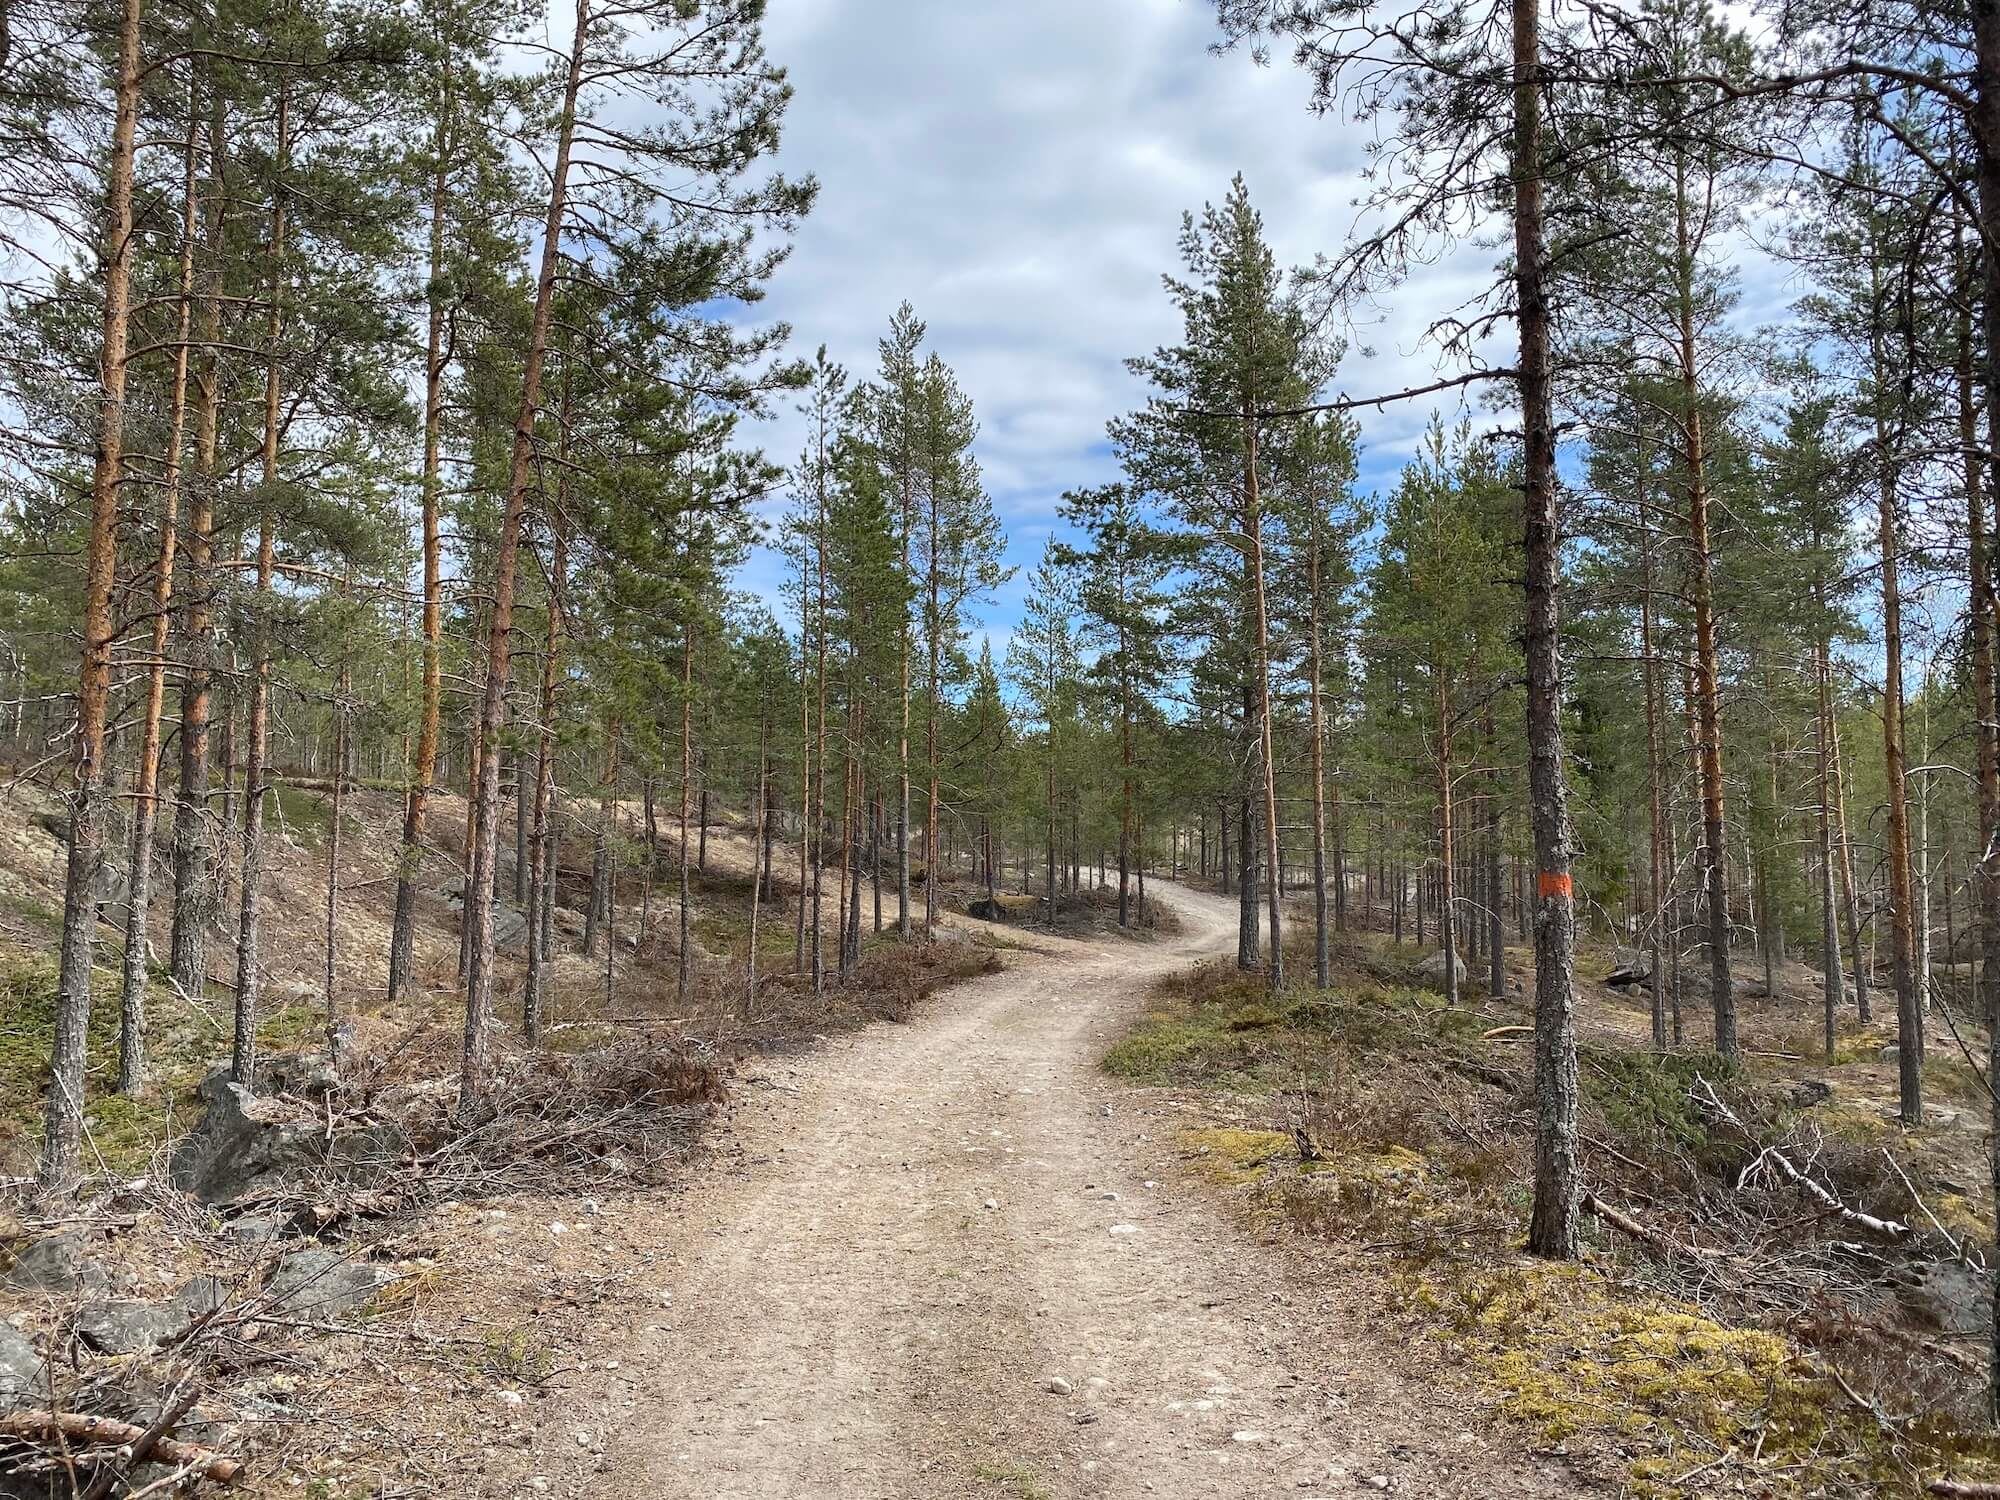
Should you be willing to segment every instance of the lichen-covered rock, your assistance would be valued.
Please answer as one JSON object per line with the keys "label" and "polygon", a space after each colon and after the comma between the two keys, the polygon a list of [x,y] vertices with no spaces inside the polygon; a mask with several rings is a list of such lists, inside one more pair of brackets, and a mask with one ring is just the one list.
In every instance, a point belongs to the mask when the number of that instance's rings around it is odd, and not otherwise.
{"label": "lichen-covered rock", "polygon": [[[493,908],[493,939],[497,951],[508,951],[526,946],[527,922],[523,913],[517,908],[503,901],[495,900]],[[465,877],[454,877],[434,892],[437,898],[449,904],[456,910],[463,909]]]}
{"label": "lichen-covered rock", "polygon": [[97,1237],[83,1229],[49,1235],[35,1241],[18,1255],[6,1272],[6,1285],[18,1290],[58,1293],[79,1292],[100,1295],[110,1286],[110,1276],[104,1266],[90,1252],[97,1247]]}
{"label": "lichen-covered rock", "polygon": [[1620,948],[1615,953],[1613,968],[1606,978],[1606,985],[1615,988],[1629,988],[1641,986],[1650,982],[1652,973],[1651,955],[1647,950]]}
{"label": "lichen-covered rock", "polygon": [[222,1283],[212,1276],[198,1276],[184,1285],[169,1302],[155,1304],[129,1299],[113,1299],[89,1303],[79,1310],[74,1324],[77,1335],[90,1347],[105,1355],[150,1352],[187,1332],[197,1318],[220,1306],[226,1296]]}
{"label": "lichen-covered rock", "polygon": [[204,1117],[174,1151],[168,1172],[174,1185],[211,1204],[227,1204],[268,1192],[305,1177],[324,1172],[358,1184],[378,1180],[399,1166],[408,1143],[400,1130],[387,1123],[340,1124],[329,1133],[324,1118],[281,1099],[255,1096],[219,1069],[203,1081],[198,1093],[208,1107]]}
{"label": "lichen-covered rock", "polygon": [[22,1405],[46,1396],[48,1385],[45,1363],[26,1337],[10,1325],[0,1322],[0,1408]]}
{"label": "lichen-covered rock", "polygon": [[265,1288],[267,1297],[294,1314],[333,1316],[360,1312],[381,1288],[395,1278],[392,1272],[375,1264],[347,1257],[325,1247],[309,1247],[283,1257],[274,1269]]}

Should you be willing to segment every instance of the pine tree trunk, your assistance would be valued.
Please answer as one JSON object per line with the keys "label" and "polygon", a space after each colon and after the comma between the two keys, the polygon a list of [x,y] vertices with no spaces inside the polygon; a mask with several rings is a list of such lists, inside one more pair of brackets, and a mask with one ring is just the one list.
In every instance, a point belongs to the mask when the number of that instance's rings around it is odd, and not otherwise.
{"label": "pine tree trunk", "polygon": [[512,754],[515,788],[514,905],[525,908],[528,894],[530,859],[529,853],[532,793],[530,787],[530,772],[528,756],[518,747]]}
{"label": "pine tree trunk", "polygon": [[1648,952],[1653,1044],[1656,1051],[1664,1051],[1668,1044],[1666,1004],[1667,893],[1673,864],[1667,852],[1670,830],[1664,800],[1665,773],[1662,733],[1664,686],[1655,648],[1655,562],[1653,546],[1653,523],[1646,496],[1648,454],[1643,446],[1638,457],[1639,478],[1635,498],[1635,522],[1640,534],[1642,578],[1640,630],[1641,665],[1644,679],[1649,833],[1649,879]]}
{"label": "pine tree trunk", "polygon": [[1246,399],[1243,412],[1245,459],[1244,503],[1256,645],[1256,679],[1258,734],[1267,872],[1270,957],[1266,983],[1275,994],[1284,983],[1282,920],[1282,872],[1275,784],[1269,628],[1264,565],[1258,443],[1253,402]]}
{"label": "pine tree trunk", "polygon": [[695,764],[693,725],[694,666],[696,642],[695,622],[691,617],[684,623],[681,692],[681,778],[679,802],[678,913],[678,965],[676,981],[677,1002],[686,1006],[692,995],[693,973],[689,823],[692,812],[692,786]]}
{"label": "pine tree trunk", "polygon": [[[531,1046],[540,1039],[542,1002],[554,907],[553,872],[557,835],[553,823],[554,806],[556,697],[562,614],[561,595],[567,576],[567,539],[564,524],[567,494],[567,464],[559,470],[556,512],[548,519],[552,538],[548,576],[549,586],[541,667],[531,855],[533,865],[527,903],[528,947],[522,1006],[523,1035]],[[568,371],[564,368],[563,432],[559,434],[559,457],[567,453],[564,438],[569,420]]]}
{"label": "pine tree trunk", "polygon": [[1831,746],[1833,789],[1833,811],[1835,819],[1843,904],[1851,954],[1851,967],[1854,973],[1858,1019],[1864,1027],[1872,1022],[1872,1007],[1870,995],[1870,955],[1863,945],[1863,924],[1860,913],[1858,884],[1855,876],[1852,843],[1849,835],[1845,801],[1846,795],[1841,741],[1836,719],[1831,726]]}
{"label": "pine tree trunk", "polygon": [[1325,728],[1322,703],[1321,587],[1320,582],[1321,545],[1316,522],[1308,548],[1308,667],[1309,731],[1311,740],[1312,810],[1312,849],[1315,927],[1314,968],[1316,987],[1323,990],[1330,984],[1329,902],[1327,870],[1327,818],[1325,764]]}
{"label": "pine tree trunk", "polygon": [[1536,1138],[1535,1189],[1528,1248],[1537,1255],[1571,1260],[1578,1253],[1578,1097],[1573,988],[1574,912],[1561,711],[1560,602],[1560,533],[1557,506],[1548,313],[1544,289],[1539,18],[1538,0],[1513,0],[1513,199],[1515,278],[1524,451],[1525,623],[1530,810],[1537,864],[1536,963]]}
{"label": "pine tree trunk", "polygon": [[[897,833],[898,879],[898,938],[907,942],[912,934],[911,914],[909,841],[911,793],[910,763],[911,665],[912,644],[910,619],[906,608],[900,631],[900,659],[899,802]],[[912,498],[907,479],[903,487],[901,520],[902,574],[908,579],[911,569]],[[1051,888],[1051,922],[1053,926],[1054,894]]]}
{"label": "pine tree trunk", "polygon": [[[1890,906],[1893,977],[1897,999],[1899,1115],[1906,1127],[1922,1123],[1922,1041],[1920,1007],[1916,984],[1914,914],[1904,736],[1902,665],[1901,593],[1899,581],[1900,536],[1896,471],[1884,454],[1878,461],[1878,512],[1880,547],[1883,643],[1885,670],[1882,711],[1887,813],[1887,898]],[[1887,442],[1886,424],[1878,424],[1878,442]]]}
{"label": "pine tree trunk", "polygon": [[1047,665],[1048,677],[1046,684],[1047,700],[1050,704],[1046,764],[1047,834],[1047,919],[1050,930],[1056,927],[1058,894],[1057,879],[1057,846],[1059,810],[1057,793],[1056,726],[1057,665],[1052,655]]}
{"label": "pine tree trunk", "polygon": [[446,308],[445,225],[448,209],[447,150],[450,89],[445,107],[440,109],[433,136],[434,161],[429,244],[429,308],[426,340],[422,475],[420,487],[422,580],[422,692],[416,748],[409,767],[389,957],[388,994],[393,1004],[409,982],[413,946],[415,886],[422,860],[422,839],[437,757],[442,695],[441,658],[442,614],[441,509],[442,505],[441,444],[444,394]]}
{"label": "pine tree trunk", "polygon": [[[1504,925],[1502,917],[1501,818],[1497,767],[1489,767],[1486,777],[1488,791],[1486,801],[1486,918],[1490,997],[1497,999],[1505,996],[1504,947]],[[1493,710],[1489,701],[1484,718],[1484,733],[1489,755],[1497,761],[1498,744]]]}
{"label": "pine tree trunk", "polygon": [[[659,839],[655,798],[655,778],[650,772],[642,778],[642,800],[645,856],[642,867],[644,875],[637,951],[642,954],[647,950],[651,928],[651,907],[653,876]],[[753,877],[756,872],[753,857]]]}
{"label": "pine tree trunk", "polygon": [[752,884],[744,1006],[744,1016],[746,1020],[754,1015],[757,994],[759,943],[762,899],[766,882],[758,868],[759,848],[768,851],[768,758],[769,724],[768,715],[760,715],[758,736],[757,775],[752,818]]}
{"label": "pine tree trunk", "polygon": [[[1783,959],[1783,937],[1775,888],[1775,850],[1767,850],[1759,883],[1762,899],[1759,937],[1764,969],[1766,998],[1778,998],[1778,971]],[[1768,749],[1767,766],[1771,800],[1774,841],[1782,836],[1781,822],[1783,810],[1780,770],[1781,743],[1774,723]],[[1776,703],[1775,690],[1766,676],[1766,701]]]}
{"label": "pine tree trunk", "polygon": [[[479,746],[497,748],[504,721],[518,552],[528,496],[535,481],[535,430],[538,422],[567,200],[567,184],[586,42],[591,30],[591,0],[578,0],[551,170],[550,192],[523,376],[522,395],[514,432],[505,509],[502,515],[486,651],[487,676],[477,739]],[[476,932],[468,976],[465,1032],[461,1066],[459,1115],[469,1118],[484,1084],[487,1024],[492,1010],[493,954],[492,918],[497,826],[498,758],[485,755],[473,811],[480,821],[479,840],[466,890],[465,911]]]}
{"label": "pine tree trunk", "polygon": [[[1916,829],[1913,841],[1912,872],[1912,906],[1915,937],[1916,992],[1920,1025],[1927,1034],[1933,967],[1932,873],[1933,859],[1930,836],[1930,781],[1927,774],[1916,792]],[[1929,702],[1932,685],[1927,675],[1920,692],[1923,707],[1920,717],[1918,765],[1928,764],[1933,748],[1929,727]]]}
{"label": "pine tree trunk", "polygon": [[843,903],[841,909],[841,973],[843,981],[851,980],[858,966],[861,881],[859,864],[860,820],[864,813],[862,771],[858,758],[862,737],[862,698],[857,686],[850,685],[849,729],[845,760],[842,817],[843,839]]}
{"label": "pine tree trunk", "polygon": [[1258,860],[1254,816],[1251,797],[1247,793],[1239,798],[1237,854],[1239,933],[1237,967],[1245,972],[1257,970],[1261,961],[1261,940],[1258,885]]}
{"label": "pine tree trunk", "polygon": [[[806,938],[812,887],[809,872],[812,831],[812,695],[809,682],[811,660],[808,623],[802,621],[799,646],[800,686],[800,742],[801,788],[798,845],[799,865],[799,895],[796,910],[793,971],[798,974],[806,971]],[[804,581],[801,577],[801,598],[805,596]]]}
{"label": "pine tree trunk", "polygon": [[1456,933],[1455,840],[1452,774],[1453,764],[1452,707],[1445,683],[1445,673],[1440,664],[1433,663],[1438,721],[1438,739],[1436,749],[1436,811],[1439,847],[1438,877],[1439,887],[1439,936],[1444,962],[1446,1003],[1455,1004],[1460,980]]}
{"label": "pine tree trunk", "polygon": [[604,975],[602,999],[605,1014],[613,1014],[615,1005],[616,943],[616,879],[615,862],[608,866],[605,892],[606,910],[605,930]]}
{"label": "pine tree trunk", "polygon": [[[282,370],[280,344],[283,327],[283,268],[287,223],[284,185],[281,179],[274,193],[270,222],[267,338],[269,342],[265,383],[261,469],[262,487],[256,560],[257,615],[254,630],[255,649],[247,723],[235,1011],[231,1077],[246,1088],[255,1090],[256,1038],[261,994],[261,934],[264,821],[268,776],[270,697],[274,650],[270,612],[273,607],[276,517],[273,492],[278,481],[279,428]],[[290,99],[288,82],[281,84],[277,118],[277,161],[280,174],[289,168]]]}
{"label": "pine tree trunk", "polygon": [[775,888],[773,878],[775,827],[777,816],[781,809],[778,792],[767,770],[764,779],[765,813],[761,829],[761,870],[760,881],[766,900],[775,900]]}
{"label": "pine tree trunk", "polygon": [[183,187],[183,213],[175,348],[172,364],[169,423],[160,504],[160,541],[155,567],[147,686],[135,782],[129,865],[128,902],[121,983],[118,1091],[129,1094],[143,1081],[148,924],[154,864],[154,840],[159,798],[159,774],[169,626],[172,614],[187,400],[198,204],[197,153],[199,121],[199,96],[191,85]]}
{"label": "pine tree trunk", "polygon": [[826,795],[828,626],[826,504],[823,493],[817,502],[816,525],[817,577],[816,640],[817,658],[815,675],[816,709],[816,738],[813,759],[817,769],[814,803],[807,813],[812,826],[812,870],[810,911],[812,984],[816,995],[825,993],[826,968],[822,938],[823,916],[823,879],[825,859]]}
{"label": "pine tree trunk", "polygon": [[[1971,0],[1969,20],[1974,52],[1972,135],[1976,153],[1979,238],[1986,250],[1981,255],[1981,343],[1979,364],[1987,419],[1986,452],[2000,452],[2000,256],[1989,247],[2000,246],[2000,0]],[[1982,765],[1981,800],[1983,841],[1979,883],[1982,918],[1982,979],[1987,1003],[1982,1015],[1989,1025],[1988,1079],[2000,1077],[2000,989],[2000,846],[1995,843],[1995,829],[2000,826],[2000,791],[1989,798]],[[1994,1309],[1990,1334],[1988,1417],[2000,1425],[2000,1261],[1997,1257],[1993,1271]],[[1996,1203],[2000,1201],[2000,1103],[1996,1103],[1990,1141],[1990,1179]],[[1975,719],[2000,719],[1999,683],[1976,704]],[[2000,609],[1989,570],[1984,589],[1993,631],[2000,637]],[[1986,488],[2000,498],[2000,479],[1989,469]],[[2000,638],[1989,642],[1989,663],[2000,650]]]}
{"label": "pine tree trunk", "polygon": [[598,952],[597,944],[610,924],[609,883],[612,838],[615,830],[616,785],[620,772],[621,725],[614,715],[607,720],[603,786],[600,795],[593,851],[592,881],[588,897],[582,953],[593,958]]}
{"label": "pine tree trunk", "polygon": [[1118,851],[1118,924],[1121,929],[1131,926],[1130,891],[1134,810],[1133,696],[1130,674],[1126,667],[1129,648],[1122,619],[1118,627],[1118,659],[1120,663],[1120,694],[1119,707],[1121,790],[1120,825]]}
{"label": "pine tree trunk", "polygon": [[939,539],[937,484],[926,485],[929,544],[927,561],[928,613],[927,617],[926,754],[928,790],[925,838],[924,915],[924,936],[927,941],[934,937],[941,852],[939,837],[940,791],[938,720],[941,709],[941,622]]}
{"label": "pine tree trunk", "polygon": [[1694,334],[1693,255],[1688,243],[1686,168],[1677,166],[1676,216],[1679,271],[1680,369],[1690,562],[1688,586],[1693,619],[1695,716],[1697,729],[1699,789],[1702,812],[1707,933],[1716,1051],[1728,1059],[1737,1056],[1736,1015],[1731,968],[1725,805],[1718,647],[1714,607],[1707,462]]}
{"label": "pine tree trunk", "polygon": [[335,739],[330,798],[330,824],[328,833],[323,976],[323,996],[327,1062],[337,1070],[342,1056],[342,1028],[338,999],[338,907],[342,820],[344,813],[343,793],[347,775],[349,728],[347,705],[352,692],[351,673],[344,659],[337,680],[334,710]]}
{"label": "pine tree trunk", "polygon": [[103,797],[108,771],[105,756],[113,635],[112,596],[115,589],[129,340],[134,160],[141,87],[141,0],[123,0],[117,53],[116,116],[110,152],[100,254],[104,292],[101,325],[97,433],[84,564],[84,606],[72,769],[73,781],[54,1033],[38,1181],[48,1190],[68,1188],[77,1177],[83,1112],[97,890],[103,854]]}
{"label": "pine tree trunk", "polygon": [[1843,990],[1835,888],[1835,865],[1832,758],[1834,727],[1831,705],[1829,647],[1824,638],[1815,644],[1817,797],[1817,824],[1820,858],[1822,921],[1822,954],[1825,1058],[1832,1064],[1837,1042],[1837,1018]]}

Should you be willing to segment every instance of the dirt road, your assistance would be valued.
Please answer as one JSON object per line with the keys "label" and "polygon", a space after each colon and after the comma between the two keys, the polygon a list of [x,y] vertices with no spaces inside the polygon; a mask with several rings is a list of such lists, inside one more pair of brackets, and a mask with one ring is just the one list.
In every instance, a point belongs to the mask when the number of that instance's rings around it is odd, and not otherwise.
{"label": "dirt road", "polygon": [[877,1026],[766,1074],[768,1106],[741,1113],[739,1163],[675,1199],[650,1267],[660,1312],[636,1328],[596,1398],[620,1413],[601,1465],[578,1494],[742,1500],[917,1497],[1234,1497],[1395,1492],[1469,1495],[1546,1494],[1567,1488],[1560,1467],[1517,1457],[1479,1421],[1398,1368],[1383,1331],[1358,1325],[1337,1284],[1308,1285],[1195,1185],[1171,1177],[1173,1116],[1101,1077],[1095,1064],[1159,972],[1221,948],[1234,931],[1234,909],[1213,898],[1170,889],[1187,933],[1161,945],[1063,943],[941,997],[912,1026]]}

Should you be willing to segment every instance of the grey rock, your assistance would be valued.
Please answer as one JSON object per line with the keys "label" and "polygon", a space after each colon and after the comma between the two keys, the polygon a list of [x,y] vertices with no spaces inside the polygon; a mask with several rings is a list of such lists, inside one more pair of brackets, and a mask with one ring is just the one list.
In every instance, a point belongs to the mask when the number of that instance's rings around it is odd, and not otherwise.
{"label": "grey rock", "polygon": [[1789,1089],[1789,1100],[1796,1108],[1808,1108],[1824,1103],[1831,1099],[1833,1092],[1831,1085],[1821,1080],[1800,1080]]}
{"label": "grey rock", "polygon": [[225,1226],[225,1232],[239,1244],[252,1246],[272,1244],[283,1238],[289,1226],[287,1215],[273,1212],[253,1212],[229,1221]]}
{"label": "grey rock", "polygon": [[[495,948],[505,951],[525,946],[527,931],[527,919],[518,909],[504,902],[495,900],[493,912],[493,927]],[[452,878],[434,892],[435,896],[457,909],[462,909],[464,902],[464,876]]]}
{"label": "grey rock", "polygon": [[493,936],[496,949],[507,952],[526,945],[527,923],[525,916],[515,907],[502,903],[496,903],[493,918]]}
{"label": "grey rock", "polygon": [[400,1130],[390,1124],[345,1125],[335,1129],[329,1139],[324,1121],[280,1100],[256,1097],[219,1069],[203,1081],[198,1093],[208,1107],[204,1117],[177,1147],[170,1161],[169,1176],[174,1185],[211,1204],[227,1204],[271,1190],[310,1174],[324,1172],[352,1182],[367,1183],[394,1171],[408,1143]]}
{"label": "grey rock", "polygon": [[1955,1261],[1941,1261],[1922,1266],[1908,1284],[1898,1289],[1900,1299],[1923,1322],[1948,1331],[1984,1330],[1991,1326],[1992,1292],[1989,1278]]}
{"label": "grey rock", "polygon": [[18,1255],[6,1274],[6,1283],[14,1289],[55,1293],[79,1292],[101,1296],[110,1286],[110,1277],[103,1265],[87,1252],[96,1246],[96,1236],[80,1230],[50,1235],[36,1241]]}
{"label": "grey rock", "polygon": [[169,1306],[158,1306],[135,1300],[116,1299],[85,1304],[77,1314],[74,1331],[85,1344],[100,1353],[118,1355],[152,1351],[185,1329],[188,1321]]}
{"label": "grey rock", "polygon": [[129,1299],[113,1299],[86,1304],[78,1314],[74,1326],[79,1337],[93,1349],[110,1355],[149,1352],[184,1334],[199,1317],[222,1305],[225,1295],[223,1284],[214,1277],[198,1276],[183,1286],[170,1301],[156,1305]]}
{"label": "grey rock", "polygon": [[[1415,965],[1411,972],[1412,981],[1420,986],[1442,993],[1445,989],[1446,979],[1446,954],[1440,949]],[[1456,978],[1458,987],[1461,991],[1469,984],[1470,977],[1465,960],[1459,955],[1456,964]]]}
{"label": "grey rock", "polygon": [[976,919],[993,922],[1005,922],[1007,918],[1006,910],[998,900],[981,897],[970,902],[967,909],[970,916]]}
{"label": "grey rock", "polygon": [[312,1247],[284,1256],[274,1269],[265,1288],[267,1295],[291,1312],[312,1316],[335,1316],[362,1311],[375,1294],[394,1277],[392,1273],[369,1262],[356,1260],[324,1247]]}
{"label": "grey rock", "polygon": [[46,1393],[48,1386],[46,1366],[28,1339],[9,1324],[0,1321],[0,1408],[17,1405]]}
{"label": "grey rock", "polygon": [[1613,966],[1605,981],[1608,986],[1619,989],[1640,987],[1649,983],[1652,976],[1651,954],[1643,949],[1620,948],[1615,951]]}
{"label": "grey rock", "polygon": [[317,1052],[272,1055],[258,1065],[259,1081],[266,1092],[290,1094],[298,1097],[316,1100],[337,1092],[340,1087],[339,1075],[325,1055]]}

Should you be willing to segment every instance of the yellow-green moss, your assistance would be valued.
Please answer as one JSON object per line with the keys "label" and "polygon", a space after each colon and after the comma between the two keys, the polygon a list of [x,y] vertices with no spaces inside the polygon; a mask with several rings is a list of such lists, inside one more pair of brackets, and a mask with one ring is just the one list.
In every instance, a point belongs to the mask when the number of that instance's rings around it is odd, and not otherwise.
{"label": "yellow-green moss", "polygon": [[1238,1037],[1223,1024],[1221,1015],[1211,1010],[1189,1015],[1161,1011],[1148,1015],[1108,1050],[1101,1064],[1107,1072],[1130,1081],[1157,1084],[1196,1080],[1213,1085],[1228,1079],[1241,1087],[1250,1081],[1241,1076],[1243,1060]]}
{"label": "yellow-green moss", "polygon": [[1906,1458],[1934,1467],[1950,1461],[1961,1474],[1993,1472],[2000,1450],[1990,1438],[1954,1433],[1945,1424],[1890,1433],[1843,1396],[1790,1340],[1775,1331],[1723,1326],[1689,1305],[1614,1283],[1586,1266],[1503,1265],[1473,1274],[1409,1269],[1396,1282],[1403,1306],[1420,1315],[1433,1337],[1464,1358],[1508,1418],[1525,1423],[1546,1443],[1594,1435],[1613,1437],[1630,1456],[1635,1492],[1654,1497],[1678,1494],[1674,1479],[1724,1451],[1760,1476],[1761,1493],[1789,1496],[1906,1477]]}
{"label": "yellow-green moss", "polygon": [[1836,1098],[1815,1106],[1811,1116],[1827,1136],[1859,1144],[1871,1146],[1902,1138],[1902,1133],[1878,1108]]}
{"label": "yellow-green moss", "polygon": [[[1851,1030],[1837,1035],[1835,1048],[1830,1062],[1834,1066],[1847,1066],[1877,1062],[1884,1047],[1894,1044],[1894,1037],[1888,1031],[1872,1026]],[[1816,1052],[1824,1043],[1820,1033],[1814,1033],[1816,1045],[1811,1051]]]}
{"label": "yellow-green moss", "polygon": [[[132,1175],[147,1170],[155,1153],[199,1115],[193,1092],[219,1045],[211,1032],[197,1028],[188,1007],[153,984],[148,995],[148,1082],[133,1096],[113,1093],[118,1068],[118,973],[108,966],[94,970],[86,1058],[85,1167]],[[0,943],[0,1146],[19,1152],[39,1133],[53,1030],[57,975],[53,957]],[[259,1044],[272,1053],[316,1045],[325,1024],[321,1009],[302,1002],[269,1010],[259,1019]]]}
{"label": "yellow-green moss", "polygon": [[1204,1127],[1181,1130],[1179,1139],[1184,1152],[1210,1180],[1226,1186],[1262,1181],[1271,1162],[1295,1153],[1296,1147],[1290,1136],[1275,1131],[1220,1127]]}
{"label": "yellow-green moss", "polygon": [[980,1461],[974,1465],[974,1477],[984,1484],[997,1486],[1016,1500],[1047,1500],[1051,1492],[1032,1468],[1016,1460]]}

